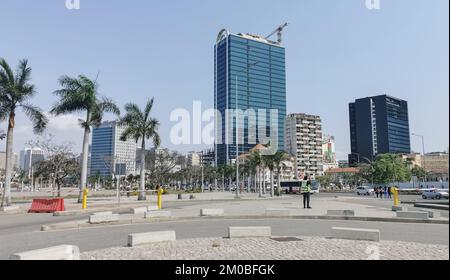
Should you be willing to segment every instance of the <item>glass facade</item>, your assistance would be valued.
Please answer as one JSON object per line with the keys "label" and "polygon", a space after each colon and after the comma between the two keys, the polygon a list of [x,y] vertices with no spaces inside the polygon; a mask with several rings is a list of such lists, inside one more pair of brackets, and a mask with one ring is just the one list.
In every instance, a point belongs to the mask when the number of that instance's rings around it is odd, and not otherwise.
{"label": "glass facade", "polygon": [[[271,123],[275,121],[278,127],[277,132],[277,150],[284,150],[284,121],[286,114],[286,82],[285,59],[285,49],[278,44],[248,35],[233,35],[223,30],[215,47],[215,109],[221,114],[221,119],[216,118],[216,160],[218,165],[229,163],[236,158],[236,129],[231,129],[227,135],[226,110],[238,109],[244,112],[250,110],[254,110],[256,123],[249,121],[250,117],[240,118],[239,124],[239,136],[244,140],[238,144],[239,154],[247,152],[257,144],[263,141],[259,136],[263,133],[267,136],[274,136],[270,134]],[[236,118],[232,118],[232,123],[229,127],[236,128]],[[277,110],[278,114],[275,114],[269,110]]]}
{"label": "glass facade", "polygon": [[367,158],[372,160],[377,154],[394,153],[407,154],[411,152],[410,143],[410,134],[407,102],[387,95],[378,96],[359,99],[349,105],[350,127],[351,148],[352,154],[349,155],[349,161],[351,165],[355,165],[359,161],[363,161],[363,157]]}
{"label": "glass facade", "polygon": [[114,154],[114,125],[105,125],[100,127],[93,129],[92,137],[91,154],[91,159],[90,174],[94,175],[98,174],[103,177],[110,176],[112,169],[110,162]]}

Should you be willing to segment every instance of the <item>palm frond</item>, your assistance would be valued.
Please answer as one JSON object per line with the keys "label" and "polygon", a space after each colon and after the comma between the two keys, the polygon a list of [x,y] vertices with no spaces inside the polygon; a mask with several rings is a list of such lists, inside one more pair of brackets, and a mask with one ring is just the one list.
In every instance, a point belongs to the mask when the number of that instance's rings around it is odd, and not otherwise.
{"label": "palm frond", "polygon": [[20,61],[19,64],[18,68],[16,72],[15,82],[18,87],[25,87],[27,84],[31,79],[31,71],[32,69],[26,64],[28,64],[28,60],[24,59]]}
{"label": "palm frond", "polygon": [[146,105],[144,112],[145,120],[147,120],[150,115],[153,105],[154,101],[154,98],[150,98],[152,99],[149,99]]}
{"label": "palm frond", "polygon": [[103,112],[113,113],[114,115],[119,116],[120,116],[120,110],[119,108],[112,99],[110,99],[103,97],[101,102],[98,105],[99,109]]}
{"label": "palm frond", "polygon": [[32,122],[33,124],[33,129],[35,133],[42,133],[46,127],[48,123],[48,118],[44,115],[42,111],[39,107],[31,105],[32,104],[22,104],[19,106],[21,106],[24,112],[27,116]]}

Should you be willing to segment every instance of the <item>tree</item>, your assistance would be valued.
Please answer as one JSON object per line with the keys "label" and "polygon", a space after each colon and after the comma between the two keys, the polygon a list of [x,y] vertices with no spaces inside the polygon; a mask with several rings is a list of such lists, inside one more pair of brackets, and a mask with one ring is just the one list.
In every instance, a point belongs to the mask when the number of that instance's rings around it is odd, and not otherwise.
{"label": "tree", "polygon": [[278,151],[274,154],[273,159],[274,166],[277,171],[277,178],[278,194],[280,197],[281,193],[281,174],[283,167],[284,169],[284,164],[283,162],[289,158],[289,156],[286,152],[280,151]]}
{"label": "tree", "polygon": [[7,205],[11,205],[11,190],[13,151],[13,133],[15,125],[16,110],[20,107],[33,124],[33,129],[35,133],[42,133],[49,121],[40,108],[33,105],[29,101],[36,93],[34,85],[30,83],[31,77],[31,69],[28,65],[27,59],[21,60],[15,74],[13,72],[7,62],[2,58],[0,58],[0,119],[3,121],[8,120],[8,126],[6,138],[6,160],[5,185],[2,199],[1,206]]}
{"label": "tree", "polygon": [[410,179],[410,171],[406,164],[399,155],[395,154],[382,154],[378,155],[373,163],[373,172],[374,182],[381,184],[386,184],[394,182],[409,181]]}
{"label": "tree", "polygon": [[274,183],[273,172],[275,168],[274,159],[274,155],[268,154],[270,155],[265,155],[262,157],[262,161],[263,161],[265,167],[269,169],[270,175],[271,194],[271,197],[275,196],[274,195]]}
{"label": "tree", "polygon": [[80,120],[80,124],[84,131],[82,151],[81,176],[79,197],[78,202],[82,203],[82,192],[87,183],[88,153],[89,141],[90,139],[91,127],[98,127],[102,121],[104,113],[109,112],[120,116],[120,111],[113,101],[105,97],[99,98],[98,87],[97,80],[93,81],[83,75],[79,75],[76,79],[68,76],[62,76],[58,81],[61,87],[62,88],[53,92],[59,99],[51,110],[51,113],[57,116],[77,112],[85,112],[86,116],[85,120]]}
{"label": "tree", "polygon": [[46,159],[38,164],[35,173],[36,177],[42,176],[42,177],[53,180],[57,187],[58,196],[61,196],[61,187],[64,183],[64,180],[68,177],[78,177],[79,165],[72,151],[72,144],[68,143],[58,144],[54,142],[54,135],[49,134],[28,143],[32,146],[40,148],[43,152]]}
{"label": "tree", "polygon": [[159,125],[159,121],[156,119],[151,117],[150,114],[153,107],[154,100],[152,97],[146,104],[144,111],[141,111],[137,105],[133,103],[129,103],[125,105],[126,115],[120,119],[120,124],[126,127],[120,139],[125,142],[127,138],[132,138],[137,142],[141,140],[140,169],[140,192],[137,200],[146,200],[145,189],[145,139],[152,139],[154,148],[160,147],[160,137],[158,133]]}
{"label": "tree", "polygon": [[250,160],[251,164],[255,167],[256,171],[255,174],[255,178],[257,178],[260,180],[255,180],[255,187],[256,185],[256,181],[259,181],[259,197],[262,197],[262,185],[261,174],[261,170],[263,166],[262,157],[259,151],[257,151],[250,154]]}
{"label": "tree", "polygon": [[420,180],[421,179],[425,179],[427,175],[427,171],[423,168],[419,166],[414,166],[411,170],[411,175],[416,177]]}

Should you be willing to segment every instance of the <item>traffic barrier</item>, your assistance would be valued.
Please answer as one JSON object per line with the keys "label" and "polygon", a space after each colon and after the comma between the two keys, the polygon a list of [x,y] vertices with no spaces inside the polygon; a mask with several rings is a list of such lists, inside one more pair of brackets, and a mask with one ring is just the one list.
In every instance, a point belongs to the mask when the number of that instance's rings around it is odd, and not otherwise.
{"label": "traffic barrier", "polygon": [[64,199],[62,198],[57,198],[53,199],[33,199],[31,207],[28,212],[31,213],[52,213],[58,211],[63,211],[65,210],[64,203]]}
{"label": "traffic barrier", "polygon": [[331,230],[331,237],[334,238],[340,239],[357,240],[376,241],[380,241],[380,231],[377,229],[367,229],[353,228],[333,227]]}
{"label": "traffic barrier", "polygon": [[161,231],[159,232],[155,232],[139,233],[129,234],[128,237],[128,245],[129,247],[133,247],[139,245],[158,242],[171,241],[175,241],[176,239],[176,235],[175,231]]}
{"label": "traffic barrier", "polygon": [[13,206],[5,206],[0,208],[0,212],[12,212],[20,210],[19,206],[15,205],[11,205]]}
{"label": "traffic barrier", "polygon": [[63,245],[41,249],[36,250],[13,254],[10,256],[10,260],[80,260],[80,252],[78,247],[73,245]]}
{"label": "traffic barrier", "polygon": [[108,223],[113,222],[118,222],[120,219],[120,215],[118,214],[111,214],[109,215],[91,215],[89,218],[89,223],[92,224]]}
{"label": "traffic barrier", "polygon": [[256,237],[271,237],[271,227],[229,227],[228,236],[230,238],[237,238]]}
{"label": "traffic barrier", "polygon": [[155,211],[159,210],[158,206],[156,205],[151,205],[153,206],[149,206],[147,207],[147,211]]}
{"label": "traffic barrier", "polygon": [[403,206],[392,206],[392,211],[396,212],[399,211],[407,211],[408,209],[407,207]]}
{"label": "traffic barrier", "polygon": [[354,210],[327,210],[327,215],[330,216],[355,216],[355,214]]}
{"label": "traffic barrier", "polygon": [[200,211],[200,215],[203,216],[222,216],[224,213],[224,209],[201,209]]}
{"label": "traffic barrier", "polygon": [[411,212],[405,211],[400,211],[396,212],[398,218],[405,218],[418,219],[422,219],[426,220],[429,218],[429,214],[427,212],[415,211],[409,211]]}
{"label": "traffic barrier", "polygon": [[132,208],[131,210],[132,214],[143,214],[148,211],[147,208],[148,207],[140,207],[136,208]]}
{"label": "traffic barrier", "polygon": [[428,210],[419,210],[419,211],[428,213],[428,217],[431,218],[439,218],[441,216],[440,213],[441,212],[437,212]]}
{"label": "traffic barrier", "polygon": [[156,218],[171,217],[171,212],[169,211],[149,211],[144,214],[144,218]]}

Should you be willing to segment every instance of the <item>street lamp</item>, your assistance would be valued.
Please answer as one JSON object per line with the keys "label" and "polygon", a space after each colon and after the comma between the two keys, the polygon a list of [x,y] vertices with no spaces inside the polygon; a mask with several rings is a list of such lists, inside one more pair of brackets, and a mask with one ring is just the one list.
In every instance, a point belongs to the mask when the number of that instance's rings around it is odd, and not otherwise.
{"label": "street lamp", "polygon": [[248,67],[237,72],[236,71],[235,78],[235,85],[236,89],[235,93],[236,107],[236,160],[235,158],[236,164],[236,198],[239,198],[239,135],[239,116],[238,109],[239,111],[238,102],[238,74],[239,74],[245,71],[248,71],[250,67],[257,65],[260,62],[255,62],[255,63],[248,65]]}

